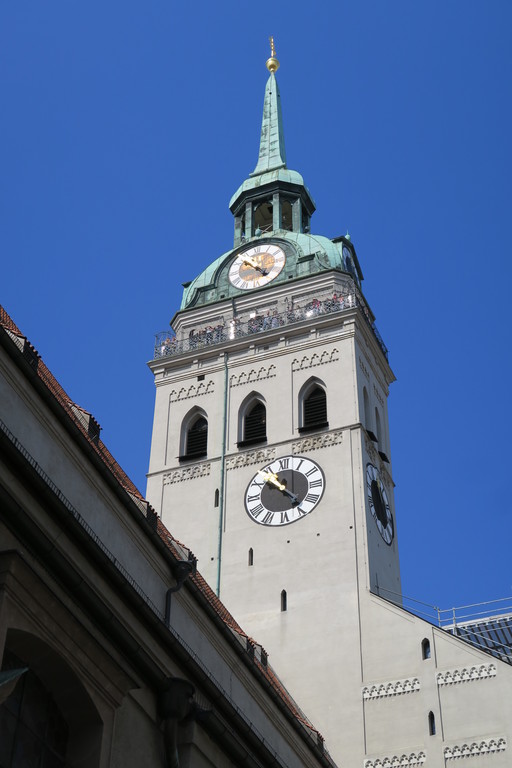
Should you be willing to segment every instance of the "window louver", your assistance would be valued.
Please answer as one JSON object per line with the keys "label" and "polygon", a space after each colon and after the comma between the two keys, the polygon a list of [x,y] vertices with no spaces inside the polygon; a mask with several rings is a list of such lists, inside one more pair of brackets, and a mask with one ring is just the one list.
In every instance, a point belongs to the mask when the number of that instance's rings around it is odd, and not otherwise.
{"label": "window louver", "polygon": [[207,451],[208,423],[204,417],[199,417],[190,427],[187,432],[186,449],[186,457],[197,457],[206,455]]}
{"label": "window louver", "polygon": [[302,429],[307,430],[324,427],[328,426],[327,417],[327,411],[326,392],[320,387],[315,387],[303,401],[303,424]]}
{"label": "window louver", "polygon": [[262,402],[257,402],[246,414],[244,420],[244,435],[243,444],[265,441],[266,439],[266,409]]}

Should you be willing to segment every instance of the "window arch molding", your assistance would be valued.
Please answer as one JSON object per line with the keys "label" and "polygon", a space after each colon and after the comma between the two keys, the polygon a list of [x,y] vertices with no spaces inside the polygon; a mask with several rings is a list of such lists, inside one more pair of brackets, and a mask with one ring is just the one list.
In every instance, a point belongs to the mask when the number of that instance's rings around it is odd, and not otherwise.
{"label": "window arch molding", "polygon": [[316,377],[312,377],[305,382],[299,391],[298,400],[298,415],[299,433],[306,432],[327,428],[329,425],[327,418],[327,388],[324,382]]}
{"label": "window arch molding", "polygon": [[259,393],[253,391],[243,400],[239,408],[238,415],[238,447],[243,447],[258,443],[265,443],[267,439],[266,424],[266,402],[263,396]]}
{"label": "window arch molding", "polygon": [[196,406],[189,411],[185,416],[182,422],[180,433],[179,459],[183,460],[203,457],[207,455],[208,429],[208,417],[206,412],[202,409]]}

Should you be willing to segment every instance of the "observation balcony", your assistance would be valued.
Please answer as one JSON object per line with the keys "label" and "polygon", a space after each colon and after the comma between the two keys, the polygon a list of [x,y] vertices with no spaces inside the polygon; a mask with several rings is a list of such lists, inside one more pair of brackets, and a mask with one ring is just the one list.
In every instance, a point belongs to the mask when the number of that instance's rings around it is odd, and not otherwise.
{"label": "observation balcony", "polygon": [[384,355],[388,360],[388,350],[373,321],[372,316],[361,294],[356,289],[351,291],[332,292],[306,299],[301,302],[290,304],[285,310],[280,312],[276,309],[259,308],[247,313],[224,315],[220,316],[209,325],[189,331],[188,337],[180,339],[166,331],[155,334],[154,359],[181,355],[193,350],[216,346],[228,341],[262,333],[272,329],[286,327],[306,321],[313,321],[317,316],[329,315],[359,308],[368,325],[371,329]]}

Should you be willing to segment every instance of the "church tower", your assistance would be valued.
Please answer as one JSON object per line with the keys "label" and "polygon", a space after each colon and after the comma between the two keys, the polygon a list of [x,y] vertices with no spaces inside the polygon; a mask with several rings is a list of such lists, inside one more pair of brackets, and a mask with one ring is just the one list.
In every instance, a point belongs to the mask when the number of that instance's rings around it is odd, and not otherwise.
{"label": "church tower", "polygon": [[[361,685],[360,638],[361,598],[371,592],[400,605],[400,578],[390,456],[387,401],[389,385],[394,381],[386,350],[361,287],[363,277],[354,245],[348,235],[332,239],[310,233],[315,205],[300,173],[287,168],[280,97],[275,73],[279,65],[272,48],[265,91],[259,155],[255,169],[234,194],[229,206],[234,218],[234,247],[212,262],[184,290],[182,305],[171,322],[174,335],[160,334],[151,366],[156,381],[156,403],[147,495],[168,528],[197,554],[200,570],[241,625],[265,647],[284,682],[330,742],[339,727],[338,698],[353,676],[356,687]],[[359,712],[345,719],[345,728],[363,729]],[[334,661],[342,655],[344,671]]]}

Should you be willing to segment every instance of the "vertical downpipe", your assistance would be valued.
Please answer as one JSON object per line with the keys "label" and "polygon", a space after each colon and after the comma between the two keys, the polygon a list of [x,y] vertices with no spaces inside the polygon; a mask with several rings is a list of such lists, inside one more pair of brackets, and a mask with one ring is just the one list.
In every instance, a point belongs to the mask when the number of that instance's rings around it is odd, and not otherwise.
{"label": "vertical downpipe", "polygon": [[225,462],[227,431],[227,416],[228,394],[228,355],[226,351],[224,354],[224,393],[223,416],[222,446],[221,451],[220,476],[219,513],[218,548],[218,560],[217,575],[216,596],[220,597],[221,564],[222,552],[223,519],[224,517],[224,496],[225,474]]}

